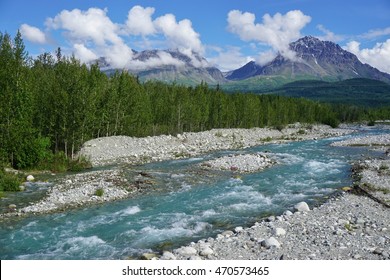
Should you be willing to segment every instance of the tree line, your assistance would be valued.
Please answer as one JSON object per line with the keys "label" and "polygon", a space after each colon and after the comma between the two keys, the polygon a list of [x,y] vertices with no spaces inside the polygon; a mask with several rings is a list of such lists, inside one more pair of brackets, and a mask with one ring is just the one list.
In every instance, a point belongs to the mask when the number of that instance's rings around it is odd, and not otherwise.
{"label": "tree line", "polygon": [[238,94],[226,94],[218,88],[211,88],[203,83],[193,88],[177,84],[168,84],[157,81],[140,82],[137,77],[124,71],[118,71],[109,77],[99,69],[98,65],[84,65],[73,56],[63,56],[59,47],[54,55],[45,52],[34,59],[28,56],[19,31],[13,39],[6,33],[0,33],[0,162],[8,164],[15,168],[31,168],[53,156],[60,153],[69,158],[74,158],[83,143],[90,139],[107,136],[122,135],[139,137],[164,134],[175,134],[189,131],[194,132],[218,128],[245,128],[271,126],[279,127],[293,122],[314,123],[323,123],[335,126],[341,121],[356,121],[369,118],[389,118],[390,114],[389,108],[373,110],[356,107],[330,105],[299,98],[291,98],[272,95]]}

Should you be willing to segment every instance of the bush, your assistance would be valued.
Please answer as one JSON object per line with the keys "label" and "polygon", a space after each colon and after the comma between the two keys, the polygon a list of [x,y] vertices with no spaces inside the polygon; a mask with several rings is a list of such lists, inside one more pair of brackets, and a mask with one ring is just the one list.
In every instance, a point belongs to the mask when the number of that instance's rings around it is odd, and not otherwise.
{"label": "bush", "polygon": [[99,188],[95,191],[95,195],[101,197],[104,195],[104,189],[103,188]]}
{"label": "bush", "polygon": [[10,173],[5,172],[2,170],[4,169],[0,170],[0,192],[5,191],[20,191],[19,185],[20,186],[22,182],[22,181],[17,175]]}

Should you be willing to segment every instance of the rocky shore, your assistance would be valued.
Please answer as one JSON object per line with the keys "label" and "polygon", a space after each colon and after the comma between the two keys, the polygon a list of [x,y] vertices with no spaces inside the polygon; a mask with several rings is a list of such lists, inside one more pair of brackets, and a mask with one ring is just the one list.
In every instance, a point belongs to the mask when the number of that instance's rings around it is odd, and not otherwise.
{"label": "rocky shore", "polygon": [[258,153],[254,154],[232,155],[222,157],[204,162],[200,165],[202,169],[211,170],[229,170],[234,172],[243,173],[247,173],[256,172],[264,169],[276,164],[276,162],[263,153]]}
{"label": "rocky shore", "polygon": [[297,123],[280,130],[268,128],[236,129],[215,129],[208,131],[193,133],[185,133],[174,136],[168,135],[140,138],[121,136],[116,136],[100,138],[91,140],[85,143],[81,149],[80,154],[90,159],[94,167],[118,163],[140,164],[150,162],[161,161],[180,158],[193,157],[214,151],[234,149],[242,149],[253,146],[260,145],[267,143],[283,143],[289,141],[294,141],[315,139],[345,135],[354,132],[350,129],[337,129],[324,125],[306,125]]}
{"label": "rocky shore", "polygon": [[[105,137],[91,140],[85,143],[81,149],[80,154],[90,159],[94,167],[125,163],[134,165],[138,164],[197,156],[218,150],[239,149],[270,143],[282,143],[293,141],[305,140],[339,136],[352,133],[354,130],[346,128],[337,129],[324,125],[309,125],[297,123],[292,124],[281,130],[266,128],[238,129],[216,129],[195,133],[184,133],[176,136],[166,135],[152,137],[138,138],[122,136]],[[142,175],[128,181],[122,175],[119,165],[115,170],[94,171],[68,175],[49,188],[45,198],[26,207],[21,208],[11,205],[9,213],[0,214],[0,218],[62,211],[71,208],[83,207],[84,205],[97,204],[125,198],[135,194],[149,184]],[[208,164],[214,170],[231,170],[239,172],[253,172],[275,164],[264,155],[245,155],[216,160]],[[208,168],[206,163],[202,168]]]}
{"label": "rocky shore", "polygon": [[[297,259],[301,260],[314,259],[343,259],[386,260],[390,259],[390,165],[390,157],[385,153],[381,159],[364,160],[355,164],[353,170],[355,182],[354,187],[346,187],[342,193],[332,198],[326,203],[317,208],[310,209],[304,201],[295,206],[296,212],[285,211],[282,215],[276,217],[271,216],[249,228],[238,227],[231,231],[226,231],[213,238],[204,239],[177,249],[172,252],[165,252],[160,256],[155,256],[156,259],[170,260],[175,259],[243,259],[247,260],[268,259]],[[376,141],[376,146],[385,150],[387,144],[390,139],[390,134],[378,136],[366,137],[359,140],[352,139],[349,141],[335,142],[334,146],[361,143],[368,144]]]}

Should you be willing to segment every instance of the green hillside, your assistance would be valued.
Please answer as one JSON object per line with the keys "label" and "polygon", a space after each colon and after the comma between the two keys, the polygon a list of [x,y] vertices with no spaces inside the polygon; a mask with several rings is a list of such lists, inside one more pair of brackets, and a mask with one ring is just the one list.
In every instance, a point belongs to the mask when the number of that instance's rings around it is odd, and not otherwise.
{"label": "green hillside", "polygon": [[342,103],[361,106],[375,107],[384,106],[390,106],[390,85],[381,81],[359,78],[336,82],[329,82],[314,80],[307,80],[297,81],[286,84],[275,92],[279,95],[294,97],[302,97],[314,100],[332,103]]}

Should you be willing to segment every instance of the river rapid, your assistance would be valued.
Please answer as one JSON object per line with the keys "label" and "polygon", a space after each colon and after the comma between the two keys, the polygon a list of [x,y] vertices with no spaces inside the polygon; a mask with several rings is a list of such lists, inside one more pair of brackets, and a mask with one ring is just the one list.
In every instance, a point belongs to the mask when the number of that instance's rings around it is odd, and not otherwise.
{"label": "river rapid", "polygon": [[[347,147],[330,147],[332,142],[369,134],[379,134],[384,132],[376,129],[351,135],[334,138],[258,146],[243,150],[216,152],[195,158],[167,161],[126,168],[129,177],[141,170],[151,175],[154,183],[150,191],[134,198],[52,214],[33,216],[0,222],[0,259],[125,259],[131,257],[136,257],[145,252],[157,252],[178,247],[187,243],[212,236],[237,226],[247,226],[267,216],[280,214],[287,209],[292,210],[296,202],[305,201],[311,206],[320,204],[342,187],[352,183],[350,168],[353,161],[378,154],[365,148]],[[236,174],[230,171],[205,171],[199,166],[203,162],[226,154],[266,152],[277,164],[258,173],[244,174]]]}

